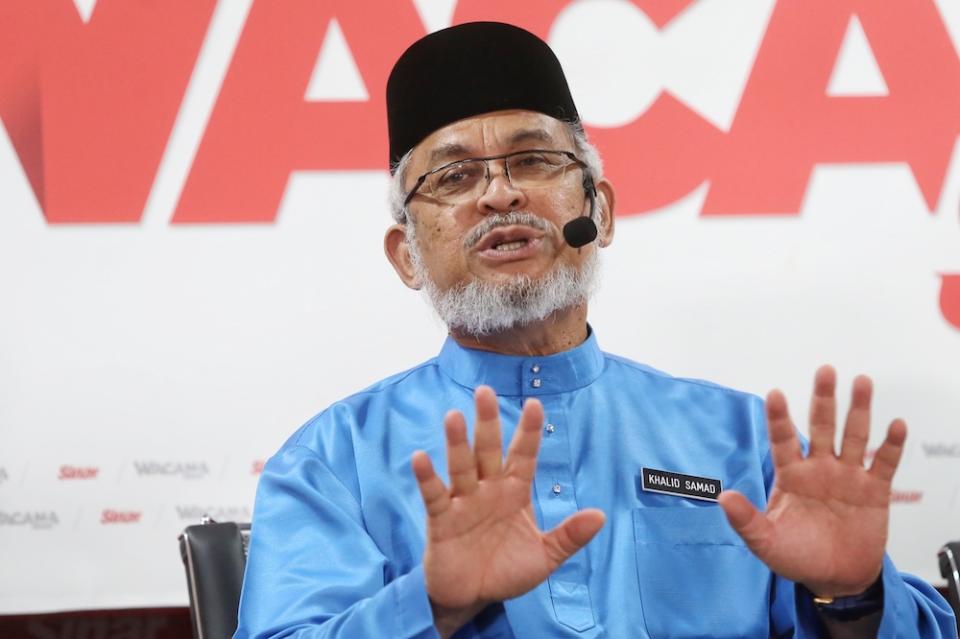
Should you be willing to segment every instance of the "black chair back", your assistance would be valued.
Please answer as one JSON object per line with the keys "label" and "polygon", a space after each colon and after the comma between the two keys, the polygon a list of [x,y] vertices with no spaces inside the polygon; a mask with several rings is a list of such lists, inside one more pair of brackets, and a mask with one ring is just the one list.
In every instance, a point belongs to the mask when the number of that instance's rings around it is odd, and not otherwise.
{"label": "black chair back", "polygon": [[189,595],[191,618],[195,639],[231,639],[237,627],[237,616],[248,547],[250,524],[222,523],[205,520],[202,524],[188,526],[179,537],[181,556],[185,566]]}
{"label": "black chair back", "polygon": [[946,543],[939,551],[938,555],[940,574],[947,582],[947,599],[953,609],[958,625],[958,633],[960,633],[960,541]]}

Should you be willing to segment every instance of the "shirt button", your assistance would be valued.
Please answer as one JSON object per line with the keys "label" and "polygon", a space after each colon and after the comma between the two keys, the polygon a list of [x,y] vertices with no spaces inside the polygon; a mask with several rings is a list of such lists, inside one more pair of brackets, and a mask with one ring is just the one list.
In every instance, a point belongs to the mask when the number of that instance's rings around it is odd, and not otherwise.
{"label": "shirt button", "polygon": [[556,429],[554,425],[550,423],[548,423],[545,428],[546,432],[549,433],[554,433]]}
{"label": "shirt button", "polygon": [[540,388],[541,386],[541,379],[537,378],[534,378],[531,382],[532,387],[535,388]]}
{"label": "shirt button", "polygon": [[555,483],[552,487],[552,491],[554,495],[558,495],[560,494],[562,489],[560,484],[559,483]]}
{"label": "shirt button", "polygon": [[538,364],[534,364],[531,368],[531,372],[535,374],[540,372],[541,368]]}

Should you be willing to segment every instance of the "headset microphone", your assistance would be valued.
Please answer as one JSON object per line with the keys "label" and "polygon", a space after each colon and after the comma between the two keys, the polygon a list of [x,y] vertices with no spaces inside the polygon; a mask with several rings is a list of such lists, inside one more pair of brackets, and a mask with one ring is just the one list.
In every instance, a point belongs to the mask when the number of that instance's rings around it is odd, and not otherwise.
{"label": "headset microphone", "polygon": [[598,234],[598,229],[593,219],[596,202],[596,189],[591,175],[585,174],[583,180],[583,187],[590,202],[590,211],[588,216],[582,215],[564,225],[563,230],[564,239],[569,246],[578,249],[595,240]]}

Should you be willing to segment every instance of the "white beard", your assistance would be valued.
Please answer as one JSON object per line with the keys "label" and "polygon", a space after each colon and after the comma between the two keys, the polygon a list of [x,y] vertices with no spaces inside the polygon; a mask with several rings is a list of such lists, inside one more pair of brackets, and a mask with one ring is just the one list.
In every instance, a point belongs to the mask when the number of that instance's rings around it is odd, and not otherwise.
{"label": "white beard", "polygon": [[[495,283],[475,280],[443,290],[434,282],[423,263],[414,229],[414,222],[407,224],[407,240],[415,273],[438,315],[448,328],[468,335],[479,336],[496,333],[540,321],[557,311],[586,303],[596,289],[599,273],[599,251],[594,249],[579,269],[569,265],[560,265],[536,280],[525,274],[518,274],[505,281]],[[490,216],[466,237],[465,244],[468,248],[494,227],[519,224],[547,231],[547,223],[540,218],[526,212],[512,212],[507,214]]]}

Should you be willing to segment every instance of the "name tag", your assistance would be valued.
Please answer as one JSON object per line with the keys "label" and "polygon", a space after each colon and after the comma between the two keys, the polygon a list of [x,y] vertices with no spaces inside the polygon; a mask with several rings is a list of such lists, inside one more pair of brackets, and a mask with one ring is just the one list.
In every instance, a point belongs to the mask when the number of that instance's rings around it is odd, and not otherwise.
{"label": "name tag", "polygon": [[642,487],[645,491],[686,497],[710,501],[716,501],[722,489],[721,480],[641,467]]}

